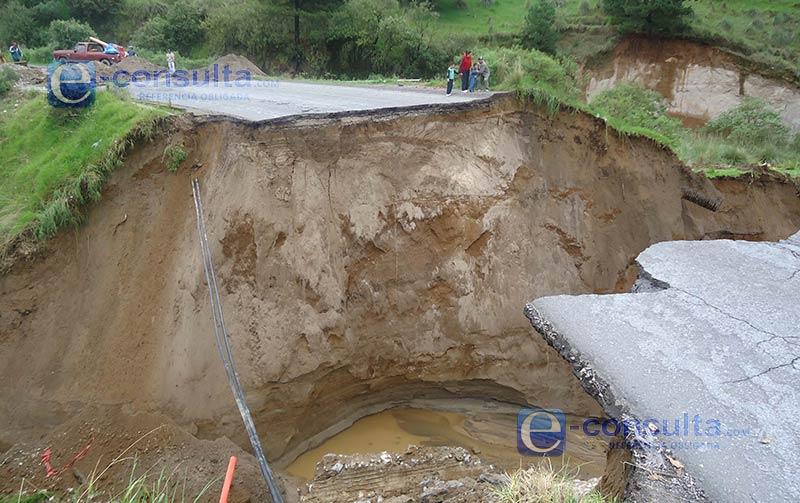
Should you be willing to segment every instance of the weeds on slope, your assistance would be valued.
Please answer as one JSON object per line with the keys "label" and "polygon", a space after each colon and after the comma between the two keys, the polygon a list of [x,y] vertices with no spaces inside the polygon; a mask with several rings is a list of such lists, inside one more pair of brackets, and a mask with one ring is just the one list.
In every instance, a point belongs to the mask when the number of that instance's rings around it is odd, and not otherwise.
{"label": "weeds on slope", "polygon": [[[138,460],[136,456],[127,455],[138,443],[163,427],[159,426],[145,433],[123,450],[102,469],[99,462],[86,481],[75,491],[68,495],[60,495],[36,489],[32,494],[25,493],[25,480],[21,480],[19,493],[5,496],[0,495],[0,503],[37,503],[46,501],[56,503],[87,503],[95,501],[103,501],[109,503],[195,503],[202,500],[211,487],[221,480],[222,476],[211,479],[194,495],[187,494],[186,477],[181,478],[178,474],[178,465],[169,470],[165,466],[156,473],[153,468],[143,471],[139,470]],[[97,490],[98,484],[114,466],[131,462],[131,469],[127,484],[120,490],[114,493],[104,493]]]}
{"label": "weeds on slope", "polygon": [[550,466],[538,465],[525,469],[521,469],[508,476],[507,482],[494,489],[495,495],[499,503],[615,503],[617,499],[608,499],[595,490],[585,493],[577,489],[575,482],[566,469],[555,471]]}
{"label": "weeds on slope", "polygon": [[53,109],[40,94],[26,94],[9,96],[0,105],[3,112],[0,116],[0,255],[6,253],[13,242],[25,234],[39,240],[52,236],[62,228],[79,223],[82,218],[81,209],[84,204],[99,199],[102,186],[108,174],[120,165],[126,152],[138,138],[152,136],[166,112],[156,108],[137,104],[108,92],[98,93],[95,105],[86,109],[74,110]]}
{"label": "weeds on slope", "polygon": [[494,89],[515,92],[519,97],[546,108],[551,114],[561,109],[584,112],[599,118],[619,134],[648,138],[673,151],[686,165],[702,170],[710,177],[728,176],[733,177],[749,172],[755,167],[765,167],[792,177],[800,177],[800,134],[794,136],[783,122],[779,113],[762,100],[750,98],[744,100],[741,105],[724,113],[699,130],[690,130],[678,119],[667,114],[666,100],[656,92],[631,83],[622,83],[611,89],[600,93],[588,104],[582,101],[582,84],[576,64],[568,58],[558,59],[537,51],[518,48],[501,48],[476,51],[493,62],[491,81]]}
{"label": "weeds on slope", "polygon": [[165,467],[156,473],[149,470],[136,476],[138,466],[134,458],[130,476],[126,486],[114,494],[104,494],[96,491],[95,487],[99,477],[94,475],[86,483],[86,487],[81,491],[68,495],[61,495],[43,491],[36,491],[30,494],[25,494],[22,489],[16,494],[0,496],[0,503],[41,503],[45,502],[62,503],[85,503],[97,501],[103,501],[109,503],[196,503],[201,500],[208,499],[207,494],[212,485],[220,481],[221,476],[210,481],[196,494],[187,494],[186,479],[177,476],[177,470],[168,471]]}
{"label": "weeds on slope", "polygon": [[800,135],[792,135],[778,113],[762,100],[751,98],[745,99],[742,104],[722,114],[704,127],[694,131],[687,128],[678,119],[667,115],[666,102],[659,94],[636,85],[626,83],[599,94],[591,101],[590,108],[617,129],[637,129],[673,149],[681,160],[695,168],[708,170],[708,176],[738,176],[754,166],[764,166],[791,176],[800,176]]}

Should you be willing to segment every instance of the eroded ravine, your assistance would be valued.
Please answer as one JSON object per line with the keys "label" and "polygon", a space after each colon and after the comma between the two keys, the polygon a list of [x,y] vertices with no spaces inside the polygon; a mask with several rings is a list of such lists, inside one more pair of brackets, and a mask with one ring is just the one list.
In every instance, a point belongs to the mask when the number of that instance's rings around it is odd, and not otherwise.
{"label": "eroded ravine", "polygon": [[[565,112],[551,116],[506,96],[489,102],[431,111],[330,118],[259,126],[220,120],[178,124],[171,134],[135,150],[123,168],[113,175],[101,202],[91,210],[86,225],[55,238],[41,258],[19,264],[0,279],[3,313],[0,319],[0,440],[12,453],[49,442],[66,454],[88,435],[121,436],[120,428],[141,430],[160,421],[171,425],[159,449],[176,446],[174,455],[202,459],[222,471],[231,440],[243,449],[248,445],[210,334],[211,318],[198,247],[189,181],[196,176],[201,181],[210,237],[237,364],[270,459],[280,468],[363,417],[417,400],[474,399],[560,408],[578,416],[602,415],[598,404],[582,390],[567,364],[532,331],[521,310],[528,300],[547,294],[626,291],[635,277],[634,257],[652,243],[665,240],[736,236],[764,239],[784,238],[800,226],[800,203],[794,185],[777,179],[711,182],[691,174],[671,153],[644,139],[621,138],[592,117]],[[161,157],[166,143],[183,143],[191,155],[177,175],[167,172]],[[0,465],[3,481],[26,476],[45,485],[38,462]],[[723,200],[715,213],[680,198],[686,188]],[[83,463],[90,465],[125,443],[112,440],[97,444]],[[245,466],[241,490],[261,494],[257,472]],[[142,462],[164,458],[153,450]]]}
{"label": "eroded ravine", "polygon": [[725,111],[738,106],[746,96],[763,99],[781,114],[785,122],[796,132],[800,132],[800,90],[794,85],[776,78],[769,78],[746,70],[734,56],[714,47],[682,40],[657,40],[639,37],[628,37],[619,44],[607,61],[589,70],[586,93],[588,100],[600,92],[609,89],[622,82],[635,82],[645,87],[656,91],[666,98],[669,112],[683,119],[687,126],[694,127],[701,125]]}

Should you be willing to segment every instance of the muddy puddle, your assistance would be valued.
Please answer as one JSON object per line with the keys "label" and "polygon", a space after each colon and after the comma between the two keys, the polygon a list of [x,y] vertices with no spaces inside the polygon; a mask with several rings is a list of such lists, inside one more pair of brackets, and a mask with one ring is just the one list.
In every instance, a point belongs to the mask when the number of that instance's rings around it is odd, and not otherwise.
{"label": "muddy puddle", "polygon": [[565,456],[546,458],[537,458],[520,455],[517,450],[516,435],[516,424],[519,407],[511,404],[465,400],[459,400],[458,403],[430,404],[426,408],[414,407],[398,407],[361,418],[351,426],[300,456],[286,468],[289,474],[308,480],[313,478],[316,463],[327,453],[344,454],[391,452],[404,452],[409,445],[463,447],[475,453],[483,460],[508,471],[538,463],[550,463],[556,470],[565,466],[579,478],[586,479],[602,476],[605,469],[607,442],[599,437],[585,437],[579,428],[585,418],[568,415],[568,426],[577,426],[576,430],[568,428]]}
{"label": "muddy puddle", "polygon": [[716,48],[679,40],[655,40],[632,37],[620,42],[609,60],[588,72],[589,79],[585,95],[589,101],[598,93],[611,88],[621,82],[635,82],[664,96],[669,104],[669,113],[681,119],[686,126],[696,128],[723,112],[739,105],[746,95],[763,99],[780,112],[785,122],[795,131],[800,131],[800,89],[780,80],[767,78],[744,71],[732,56]]}

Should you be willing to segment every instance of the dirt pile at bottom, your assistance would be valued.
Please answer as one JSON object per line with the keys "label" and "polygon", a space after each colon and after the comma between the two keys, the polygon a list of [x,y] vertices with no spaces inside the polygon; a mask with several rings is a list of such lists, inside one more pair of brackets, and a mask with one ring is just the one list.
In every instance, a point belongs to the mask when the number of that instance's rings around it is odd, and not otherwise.
{"label": "dirt pile at bottom", "polygon": [[[0,454],[0,480],[7,482],[16,481],[16,491],[20,489],[20,481],[25,481],[21,487],[28,493],[33,489],[50,491],[60,495],[68,494],[83,495],[83,500],[107,500],[119,494],[127,482],[144,476],[149,489],[159,482],[170,491],[176,487],[192,500],[196,495],[203,494],[199,501],[210,501],[219,495],[230,455],[238,456],[237,483],[233,488],[230,502],[266,501],[268,497],[264,490],[258,466],[254,458],[227,439],[200,440],[162,415],[145,413],[129,415],[116,408],[90,407],[79,415],[50,430],[38,440],[18,443]],[[2,484],[0,494],[13,491],[12,487]],[[91,484],[94,497],[89,498],[89,493],[83,494]]]}
{"label": "dirt pile at bottom", "polygon": [[[47,436],[89,408],[99,411],[86,422],[120,434],[149,431],[133,423],[113,422],[113,408],[163,417],[182,431],[164,447],[229,438],[241,450],[249,447],[215,347],[190,187],[192,177],[200,180],[225,317],[238,370],[267,453],[279,472],[298,456],[365,416],[418,399],[469,398],[562,409],[583,417],[602,416],[602,410],[572,375],[570,366],[533,331],[521,310],[531,298],[563,293],[627,291],[636,275],[635,257],[654,241],[728,236],[781,240],[800,227],[800,203],[794,186],[773,179],[713,182],[693,176],[672,154],[647,140],[618,136],[593,117],[563,112],[555,115],[506,97],[488,102],[424,112],[388,112],[292,122],[281,126],[218,120],[194,122],[134,149],[123,167],[114,172],[99,203],[87,212],[87,224],[53,238],[38,259],[19,263],[0,279],[0,445],[10,448],[8,465],[41,467],[37,454],[49,446],[68,457],[83,447],[82,442]],[[166,144],[182,144],[189,156],[177,173],[169,172],[162,157]],[[722,202],[716,213],[681,198],[687,188]],[[0,479],[0,490],[14,492],[20,485],[18,471]],[[227,443],[217,452],[222,460],[232,452]],[[21,456],[13,445],[29,446]]]}

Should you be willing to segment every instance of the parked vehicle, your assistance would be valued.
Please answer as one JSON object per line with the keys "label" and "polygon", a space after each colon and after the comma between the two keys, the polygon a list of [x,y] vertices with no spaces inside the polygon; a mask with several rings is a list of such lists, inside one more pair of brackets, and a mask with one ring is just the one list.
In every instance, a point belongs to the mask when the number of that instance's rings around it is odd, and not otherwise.
{"label": "parked vehicle", "polygon": [[120,46],[114,46],[119,51],[115,54],[106,52],[106,45],[92,41],[87,42],[80,42],[75,45],[74,49],[70,50],[57,50],[53,52],[53,59],[62,62],[86,62],[93,61],[107,65],[111,65],[120,61],[126,56],[125,49]]}

